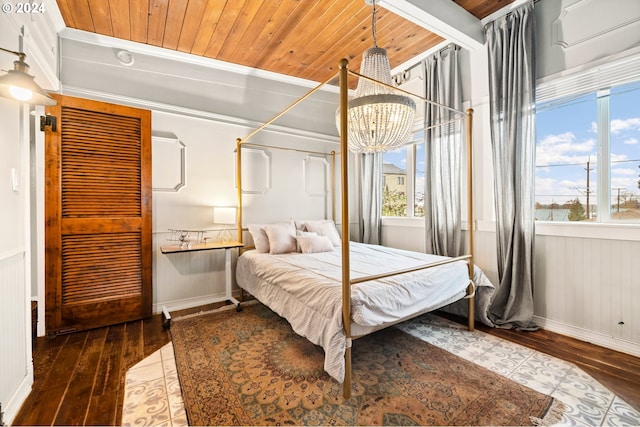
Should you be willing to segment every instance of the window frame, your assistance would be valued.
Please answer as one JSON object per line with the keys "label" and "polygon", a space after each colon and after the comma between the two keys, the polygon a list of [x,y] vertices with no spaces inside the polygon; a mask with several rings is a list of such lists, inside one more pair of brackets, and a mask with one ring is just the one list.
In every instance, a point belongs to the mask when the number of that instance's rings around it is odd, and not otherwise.
{"label": "window frame", "polygon": [[[568,73],[539,80],[536,90],[536,106],[550,102],[573,98],[591,93],[596,94],[597,122],[597,163],[598,167],[597,182],[597,205],[596,209],[597,221],[592,222],[577,221],[561,222],[536,220],[536,234],[561,235],[573,235],[568,230],[574,225],[580,225],[580,235],[585,236],[584,227],[601,227],[603,233],[594,230],[590,235],[595,238],[602,238],[610,234],[621,236],[633,230],[640,230],[640,221],[623,221],[611,219],[611,200],[612,194],[611,179],[610,101],[612,88],[629,84],[640,83],[640,76],[637,71],[640,66],[640,54],[617,58],[609,58],[579,68]],[[630,232],[637,239],[640,233]],[[624,230],[621,234],[615,230]]]}

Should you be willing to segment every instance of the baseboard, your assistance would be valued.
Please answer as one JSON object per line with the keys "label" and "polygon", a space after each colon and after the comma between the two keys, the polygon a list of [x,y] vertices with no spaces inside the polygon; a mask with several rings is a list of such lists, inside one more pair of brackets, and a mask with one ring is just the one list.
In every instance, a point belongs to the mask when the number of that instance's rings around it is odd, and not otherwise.
{"label": "baseboard", "polygon": [[31,392],[33,384],[33,373],[32,369],[27,369],[27,373],[13,395],[5,405],[3,402],[2,411],[4,412],[3,419],[4,424],[8,426],[12,425],[14,419],[23,404]]}
{"label": "baseboard", "polygon": [[534,321],[541,327],[546,330],[564,335],[587,342],[638,357],[640,357],[640,344],[591,331],[552,320],[543,318],[538,316],[534,316]]}

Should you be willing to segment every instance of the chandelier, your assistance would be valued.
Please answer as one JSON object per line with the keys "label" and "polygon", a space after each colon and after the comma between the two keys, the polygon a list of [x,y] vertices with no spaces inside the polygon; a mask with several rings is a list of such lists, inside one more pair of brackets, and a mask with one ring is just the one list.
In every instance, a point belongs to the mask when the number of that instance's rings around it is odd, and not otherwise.
{"label": "chandelier", "polygon": [[[416,108],[415,102],[408,96],[400,95],[390,87],[384,86],[362,78],[358,82],[354,98],[348,102],[348,146],[351,151],[358,153],[367,153],[391,151],[405,144],[409,140],[413,125]],[[377,46],[375,25],[376,21],[376,6],[373,0],[372,28],[374,47],[365,51],[361,65],[360,74],[392,86],[392,81],[389,62],[385,49]]]}

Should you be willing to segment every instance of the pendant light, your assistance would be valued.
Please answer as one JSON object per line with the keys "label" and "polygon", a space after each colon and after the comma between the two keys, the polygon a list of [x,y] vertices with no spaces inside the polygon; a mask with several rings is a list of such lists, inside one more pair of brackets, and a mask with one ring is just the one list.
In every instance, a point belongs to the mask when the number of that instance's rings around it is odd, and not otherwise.
{"label": "pendant light", "polygon": [[2,51],[13,54],[20,58],[14,62],[14,70],[8,70],[6,75],[0,77],[0,96],[31,104],[49,106],[56,105],[56,101],[52,98],[34,81],[34,77],[28,73],[30,67],[25,63],[26,55],[21,52],[16,52],[0,47],[0,51]]}
{"label": "pendant light", "polygon": [[[358,82],[354,98],[348,102],[348,145],[350,151],[358,153],[367,153],[391,151],[407,143],[411,135],[416,109],[416,103],[410,97],[402,95],[390,88],[361,78]],[[389,61],[385,49],[377,46],[376,33],[376,6],[373,0],[372,26],[373,42],[374,46],[364,52],[360,70],[361,74],[391,86],[392,82]]]}

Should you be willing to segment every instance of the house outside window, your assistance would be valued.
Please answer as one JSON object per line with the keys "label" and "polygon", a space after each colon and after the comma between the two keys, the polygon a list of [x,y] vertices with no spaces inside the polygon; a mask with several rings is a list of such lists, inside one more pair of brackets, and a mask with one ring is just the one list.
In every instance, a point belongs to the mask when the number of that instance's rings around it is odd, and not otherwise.
{"label": "house outside window", "polygon": [[[622,64],[618,70],[614,65],[605,71],[595,70],[582,74],[580,78],[570,79],[544,85],[539,93],[536,108],[536,160],[535,207],[536,219],[540,221],[564,221],[634,223],[640,223],[640,101],[640,75],[627,65]],[[550,96],[553,92],[563,94],[559,97]]]}
{"label": "house outside window", "polygon": [[393,151],[383,153],[383,204],[382,215],[392,217],[424,217],[424,187],[425,179],[424,156],[424,143],[412,143]]}

